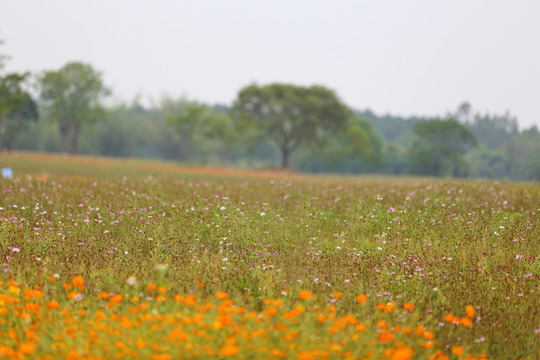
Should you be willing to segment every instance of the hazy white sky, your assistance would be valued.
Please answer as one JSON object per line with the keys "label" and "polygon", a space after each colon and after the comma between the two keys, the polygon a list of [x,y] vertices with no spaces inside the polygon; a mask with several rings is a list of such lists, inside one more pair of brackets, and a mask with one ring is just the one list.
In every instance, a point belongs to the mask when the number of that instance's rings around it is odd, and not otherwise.
{"label": "hazy white sky", "polygon": [[164,94],[212,103],[230,103],[240,88],[250,83],[286,82],[302,85],[320,84],[333,88],[350,107],[400,115],[442,115],[457,108],[462,101],[468,100],[476,111],[502,114],[507,111],[517,116],[522,127],[540,123],[540,0],[374,0],[370,1],[220,0],[165,1],[107,0],[0,0],[0,36],[5,42],[0,51],[13,56],[6,69],[10,71],[57,69],[69,61],[86,61],[103,72],[106,83],[111,86],[117,99],[130,100],[137,94],[157,100]]}

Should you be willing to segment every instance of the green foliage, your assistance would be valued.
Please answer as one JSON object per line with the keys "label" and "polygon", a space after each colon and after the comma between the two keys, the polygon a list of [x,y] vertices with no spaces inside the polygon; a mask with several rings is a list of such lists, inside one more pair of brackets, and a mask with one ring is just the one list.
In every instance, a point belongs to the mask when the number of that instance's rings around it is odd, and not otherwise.
{"label": "green foliage", "polygon": [[28,77],[28,73],[22,74],[12,73],[0,78],[0,150],[6,149],[12,152],[15,139],[20,131],[27,127],[29,122],[37,120],[38,116],[38,110],[36,104],[28,92],[24,88]]}
{"label": "green foliage", "polygon": [[469,147],[477,144],[475,137],[466,127],[458,122],[451,118],[446,120],[435,119],[435,120],[419,122],[414,125],[413,131],[417,137],[417,139],[409,150],[411,171],[416,174],[439,176],[466,176],[468,173],[467,165],[464,159],[464,154]]}
{"label": "green foliage", "polygon": [[78,138],[82,124],[94,122],[104,117],[105,112],[101,105],[102,99],[110,93],[103,82],[101,73],[93,69],[90,65],[77,62],[67,64],[59,70],[46,72],[39,78],[40,98],[47,109],[47,113],[50,119],[58,123],[61,139],[61,149],[65,154],[68,149],[68,141],[72,141],[70,152],[74,154],[78,152]]}
{"label": "green foliage", "polygon": [[349,120],[349,123],[345,132],[339,135],[329,138],[324,148],[314,152],[308,149],[301,151],[294,163],[300,170],[314,172],[326,172],[363,173],[372,171],[382,164],[383,158],[383,145],[382,141],[375,132],[370,122],[366,119],[361,117],[355,116]]}
{"label": "green foliage", "polygon": [[334,92],[322,86],[305,87],[276,83],[264,86],[253,84],[241,89],[232,107],[233,116],[242,121],[251,121],[267,136],[273,140],[280,150],[282,155],[282,168],[288,168],[290,155],[302,145],[320,146],[325,143],[328,136],[335,135],[345,130],[351,113],[349,109],[339,100]]}

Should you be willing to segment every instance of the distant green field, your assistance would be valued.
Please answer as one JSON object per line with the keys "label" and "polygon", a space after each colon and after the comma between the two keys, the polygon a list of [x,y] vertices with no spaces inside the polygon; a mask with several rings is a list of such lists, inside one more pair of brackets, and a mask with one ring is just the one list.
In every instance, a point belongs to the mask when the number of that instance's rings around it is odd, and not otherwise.
{"label": "distant green field", "polygon": [[540,188],[539,184],[414,178],[314,176],[283,172],[182,167],[174,163],[17,153],[0,155],[0,167],[12,167],[14,179],[0,179],[0,253],[3,260],[0,278],[0,358],[83,359],[139,358],[144,359],[205,358],[280,359],[409,359],[538,358],[540,343]]}

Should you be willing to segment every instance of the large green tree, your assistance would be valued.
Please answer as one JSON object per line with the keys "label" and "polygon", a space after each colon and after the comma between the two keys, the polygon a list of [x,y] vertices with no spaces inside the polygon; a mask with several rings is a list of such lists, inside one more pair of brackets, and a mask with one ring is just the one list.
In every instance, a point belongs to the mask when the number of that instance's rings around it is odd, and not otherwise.
{"label": "large green tree", "polygon": [[240,90],[232,108],[232,114],[239,121],[250,121],[277,145],[281,153],[282,168],[289,168],[291,154],[300,146],[305,144],[315,146],[324,144],[328,137],[337,133],[345,131],[351,113],[350,109],[341,102],[334,92],[322,86],[303,87],[287,84],[274,83],[266,86],[250,85]]}
{"label": "large green tree", "polygon": [[413,127],[413,132],[416,136],[416,139],[409,151],[411,171],[416,174],[440,176],[464,176],[468,174],[467,165],[464,158],[465,151],[472,146],[476,145],[477,141],[471,131],[465,126],[454,119],[450,118],[445,120],[437,119],[418,122]]}
{"label": "large green tree", "polygon": [[4,76],[0,76],[0,150],[5,150],[12,151],[14,142],[16,137],[20,131],[27,127],[29,122],[37,120],[38,116],[38,110],[36,104],[28,92],[25,88],[26,81],[29,75],[28,73],[23,74],[11,73]]}
{"label": "large green tree", "polygon": [[95,70],[90,65],[78,62],[73,62],[67,64],[57,71],[47,71],[39,78],[40,96],[45,106],[49,119],[58,122],[61,140],[61,149],[63,153],[68,153],[68,143],[70,143],[70,153],[75,154],[78,150],[78,139],[81,126],[86,123],[91,123],[103,117],[105,113],[100,101],[109,94],[108,88],[104,85],[101,72]]}

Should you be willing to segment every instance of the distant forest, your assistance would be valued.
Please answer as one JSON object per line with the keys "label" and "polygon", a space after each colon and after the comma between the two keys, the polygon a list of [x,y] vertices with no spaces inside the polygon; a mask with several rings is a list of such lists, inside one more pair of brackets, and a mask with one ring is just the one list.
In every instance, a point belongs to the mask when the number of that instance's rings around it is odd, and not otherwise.
{"label": "distant forest", "polygon": [[454,112],[438,118],[404,117],[377,114],[369,110],[353,110],[342,102],[333,91],[322,86],[301,87],[289,84],[248,85],[241,89],[232,104],[211,105],[180,98],[164,98],[151,106],[142,106],[139,100],[104,107],[104,99],[112,93],[103,82],[101,73],[85,63],[69,63],[57,71],[48,71],[38,74],[3,73],[6,56],[0,55],[0,151],[32,151],[175,160],[185,164],[226,167],[272,168],[281,167],[303,172],[322,173],[378,174],[443,176],[536,181],[540,180],[540,136],[536,126],[520,130],[516,118],[509,114],[481,114],[474,111],[469,103],[460,104]]}
{"label": "distant forest", "polygon": [[[192,102],[185,99],[163,99],[159,105],[148,108],[141,106],[137,101],[108,108],[100,121],[83,124],[80,131],[78,153],[82,154],[121,157],[132,157],[177,160],[183,163],[200,165],[265,168],[280,166],[280,156],[278,148],[268,139],[254,145],[213,135],[203,131],[184,135],[172,129],[168,119],[185,111]],[[462,104],[453,116],[470,130],[478,141],[477,145],[467,150],[465,155],[466,167],[461,176],[477,178],[520,180],[540,180],[540,135],[536,126],[520,131],[518,127],[517,120],[509,115],[494,115],[471,113],[469,104]],[[429,118],[412,117],[408,118],[388,115],[378,115],[369,110],[354,112],[361,118],[366,120],[374,131],[369,141],[371,149],[365,155],[345,158],[348,154],[336,154],[331,144],[319,149],[304,146],[292,156],[290,168],[298,171],[319,173],[330,172],[361,174],[371,173],[394,174],[411,174],[410,151],[416,137],[412,129],[416,123],[433,120]],[[44,119],[30,123],[26,129],[18,135],[14,145],[14,150],[61,152],[61,143],[57,123]],[[214,105],[209,108],[219,113],[227,114],[230,108],[225,105]]]}

